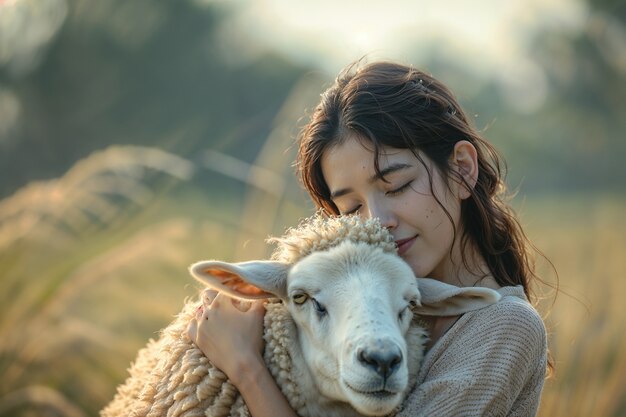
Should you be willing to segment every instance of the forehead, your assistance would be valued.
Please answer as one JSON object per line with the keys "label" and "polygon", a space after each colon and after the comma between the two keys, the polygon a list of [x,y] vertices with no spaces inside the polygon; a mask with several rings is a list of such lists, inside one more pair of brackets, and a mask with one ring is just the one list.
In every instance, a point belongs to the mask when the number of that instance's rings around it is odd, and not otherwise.
{"label": "forehead", "polygon": [[392,254],[383,252],[366,245],[358,245],[348,242],[328,251],[312,253],[294,266],[290,272],[288,288],[295,287],[313,292],[330,291],[330,292],[339,291],[343,293],[352,294],[349,289],[356,285],[360,288],[371,288],[381,293],[387,293],[398,294],[401,298],[409,288],[417,285],[412,271],[400,258]]}
{"label": "forehead", "polygon": [[[376,173],[374,158],[375,157],[373,145],[368,141],[355,136],[350,136],[341,142],[325,150],[322,155],[321,162],[322,172],[327,183],[332,183],[340,180],[355,179],[355,176],[371,179]],[[413,164],[420,163],[418,159],[410,149],[403,149],[384,146],[379,148],[378,163],[381,170],[387,166],[394,163],[402,163]],[[418,150],[417,154],[424,158]]]}

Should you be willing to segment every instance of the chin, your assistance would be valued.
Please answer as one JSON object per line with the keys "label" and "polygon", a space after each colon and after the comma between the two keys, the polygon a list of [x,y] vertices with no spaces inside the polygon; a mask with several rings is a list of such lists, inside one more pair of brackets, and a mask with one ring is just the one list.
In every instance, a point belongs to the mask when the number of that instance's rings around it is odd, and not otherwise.
{"label": "chin", "polygon": [[435,266],[431,264],[430,265],[413,257],[404,257],[403,260],[407,263],[414,273],[416,277],[432,277],[435,269]]}

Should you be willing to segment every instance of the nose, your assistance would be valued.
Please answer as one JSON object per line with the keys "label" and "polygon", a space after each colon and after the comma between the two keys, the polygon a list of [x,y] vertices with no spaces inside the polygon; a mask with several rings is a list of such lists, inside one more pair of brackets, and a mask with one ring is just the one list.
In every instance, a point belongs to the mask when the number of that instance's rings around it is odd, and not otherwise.
{"label": "nose", "polygon": [[378,218],[382,226],[389,230],[394,229],[397,225],[397,220],[392,210],[389,209],[383,202],[375,201],[370,201],[368,205],[368,210],[369,218]]}
{"label": "nose", "polygon": [[398,369],[402,361],[402,352],[395,344],[390,346],[371,348],[362,348],[357,351],[357,359],[362,365],[375,371],[379,375],[386,380],[390,376]]}

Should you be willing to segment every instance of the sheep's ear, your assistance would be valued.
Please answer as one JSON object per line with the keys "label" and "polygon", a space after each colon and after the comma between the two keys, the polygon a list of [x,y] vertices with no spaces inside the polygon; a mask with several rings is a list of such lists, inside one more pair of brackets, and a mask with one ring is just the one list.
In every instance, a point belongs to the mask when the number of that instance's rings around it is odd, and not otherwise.
{"label": "sheep's ear", "polygon": [[421,296],[421,306],[418,306],[415,311],[419,314],[434,316],[452,316],[462,314],[469,311],[480,309],[489,305],[496,303],[501,297],[499,293],[492,289],[481,287],[459,287],[447,284],[437,280],[424,278],[418,278],[418,286]]}
{"label": "sheep's ear", "polygon": [[289,267],[283,263],[272,261],[254,261],[238,263],[230,263],[218,261],[201,261],[190,266],[189,271],[194,278],[208,286],[234,297],[244,299],[260,299],[274,297],[284,298],[286,291],[286,280]]}

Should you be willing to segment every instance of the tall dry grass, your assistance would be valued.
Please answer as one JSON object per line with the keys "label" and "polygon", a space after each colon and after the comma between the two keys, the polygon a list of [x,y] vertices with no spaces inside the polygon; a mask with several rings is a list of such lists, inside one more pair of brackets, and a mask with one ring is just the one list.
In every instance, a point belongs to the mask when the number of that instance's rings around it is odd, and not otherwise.
{"label": "tall dry grass", "polygon": [[[556,196],[531,202],[527,205],[533,219],[528,226],[529,234],[558,270],[560,292],[555,299],[548,297],[541,303],[541,308],[547,315],[550,347],[555,361],[556,373],[546,382],[540,412],[540,416],[599,416],[614,417],[626,415],[626,336],[626,278],[626,222],[624,218],[626,211],[626,198],[616,195],[594,196]],[[545,263],[540,266],[544,276],[550,277],[551,271]]]}
{"label": "tall dry grass", "polygon": [[[294,151],[274,152],[291,142],[296,109],[302,109],[312,97],[311,82],[303,81],[294,90],[275,120],[275,128],[256,162],[250,164],[208,150],[199,165],[162,150],[125,146],[106,149],[78,162],[61,178],[29,184],[0,203],[0,405],[0,416],[93,415],[112,398],[115,388],[126,377],[126,368],[138,349],[179,311],[184,299],[198,292],[185,270],[188,265],[202,258],[243,259],[267,256],[270,251],[264,241],[269,235],[280,232],[305,214],[301,196],[293,184],[286,184]],[[216,175],[232,177],[242,182],[243,207],[224,200],[221,190],[199,190],[181,183],[203,168]],[[166,194],[167,178],[177,178],[176,193]]]}
{"label": "tall dry grass", "polygon": [[[64,415],[79,416],[92,409],[90,403],[104,400],[101,393],[114,381],[106,364],[114,359],[117,352],[134,350],[133,337],[121,338],[111,323],[115,320],[124,320],[124,315],[112,314],[111,301],[128,292],[114,291],[115,297],[105,298],[113,285],[129,286],[122,280],[134,273],[149,274],[161,273],[158,268],[181,261],[184,255],[179,246],[180,240],[189,234],[190,224],[173,220],[139,230],[125,229],[130,220],[148,205],[165,177],[188,179],[194,168],[187,160],[157,149],[127,146],[109,148],[78,162],[62,178],[32,183],[0,202],[0,374],[0,415]],[[148,298],[138,298],[128,313],[149,312],[148,317],[169,315],[156,303],[150,304]]]}

